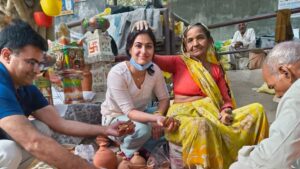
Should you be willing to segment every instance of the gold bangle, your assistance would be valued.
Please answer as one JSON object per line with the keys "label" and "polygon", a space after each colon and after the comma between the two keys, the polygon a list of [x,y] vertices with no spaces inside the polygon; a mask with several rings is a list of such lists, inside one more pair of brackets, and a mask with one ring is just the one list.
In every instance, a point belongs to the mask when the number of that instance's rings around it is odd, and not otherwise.
{"label": "gold bangle", "polygon": [[158,111],[154,111],[153,114],[158,114],[163,116],[162,112],[161,112],[157,110]]}

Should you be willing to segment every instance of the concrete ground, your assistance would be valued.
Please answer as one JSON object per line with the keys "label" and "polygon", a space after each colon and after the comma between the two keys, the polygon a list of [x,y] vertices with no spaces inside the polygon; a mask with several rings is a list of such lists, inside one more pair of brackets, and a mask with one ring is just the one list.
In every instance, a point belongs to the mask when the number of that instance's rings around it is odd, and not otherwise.
{"label": "concrete ground", "polygon": [[274,95],[271,95],[262,93],[258,93],[252,88],[258,88],[263,84],[263,80],[261,72],[261,69],[257,69],[255,70],[237,70],[227,71],[228,76],[230,80],[231,85],[230,83],[231,88],[233,91],[237,104],[238,108],[239,107],[252,103],[256,102],[261,103],[264,107],[269,121],[270,123],[274,122],[277,105],[277,103],[273,101],[273,99]]}

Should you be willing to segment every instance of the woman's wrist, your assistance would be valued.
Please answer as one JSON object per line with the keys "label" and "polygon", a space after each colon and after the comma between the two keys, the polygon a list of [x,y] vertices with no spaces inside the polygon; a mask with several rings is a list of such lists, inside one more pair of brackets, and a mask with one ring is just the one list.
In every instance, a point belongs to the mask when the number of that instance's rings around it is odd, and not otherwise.
{"label": "woman's wrist", "polygon": [[232,107],[223,107],[220,112],[220,113],[224,111],[225,109],[225,112],[231,114],[232,110]]}
{"label": "woman's wrist", "polygon": [[156,115],[164,116],[162,112],[157,110],[158,111],[154,111],[153,114]]}

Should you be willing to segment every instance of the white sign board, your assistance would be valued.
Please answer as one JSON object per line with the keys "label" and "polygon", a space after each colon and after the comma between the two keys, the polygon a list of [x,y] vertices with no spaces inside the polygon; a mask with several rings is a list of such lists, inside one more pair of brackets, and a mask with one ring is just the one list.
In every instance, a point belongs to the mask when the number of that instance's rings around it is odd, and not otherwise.
{"label": "white sign board", "polygon": [[[283,9],[290,9],[299,8],[300,6],[300,0],[278,0],[278,10]],[[299,17],[300,15],[300,14],[294,14],[292,15],[293,19],[295,17]]]}

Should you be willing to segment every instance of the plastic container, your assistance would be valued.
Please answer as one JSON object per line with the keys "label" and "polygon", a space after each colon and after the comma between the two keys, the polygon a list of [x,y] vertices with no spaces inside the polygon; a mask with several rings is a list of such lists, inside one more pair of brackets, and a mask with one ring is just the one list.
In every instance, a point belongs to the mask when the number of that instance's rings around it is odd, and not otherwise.
{"label": "plastic container", "polygon": [[48,102],[49,104],[53,105],[53,101],[51,87],[51,83],[49,79],[49,78],[46,77],[41,74],[41,75],[38,76],[33,82],[33,83],[41,92]]}
{"label": "plastic container", "polygon": [[82,72],[76,71],[65,71],[61,74],[63,79],[64,97],[64,103],[67,104],[73,104],[80,103],[84,102],[83,96],[81,83],[82,77]]}

